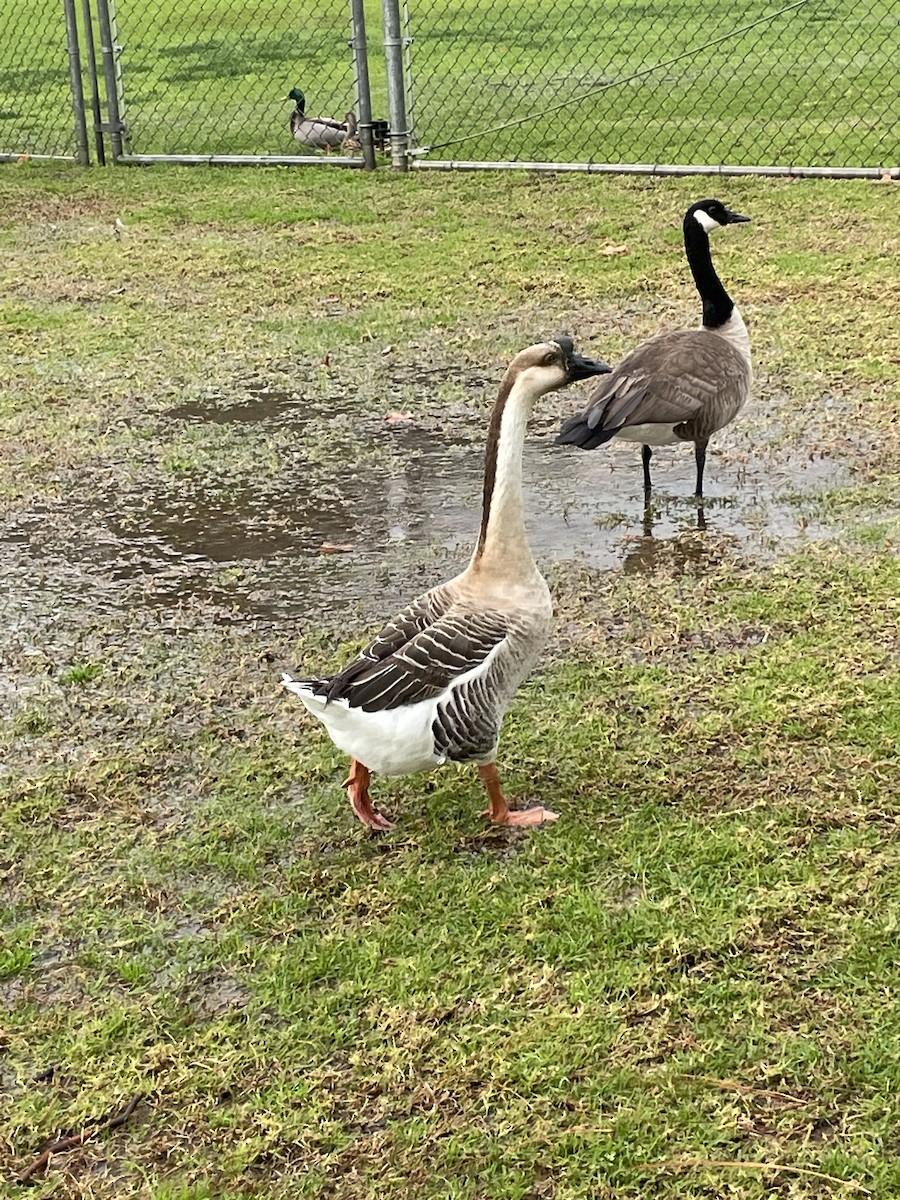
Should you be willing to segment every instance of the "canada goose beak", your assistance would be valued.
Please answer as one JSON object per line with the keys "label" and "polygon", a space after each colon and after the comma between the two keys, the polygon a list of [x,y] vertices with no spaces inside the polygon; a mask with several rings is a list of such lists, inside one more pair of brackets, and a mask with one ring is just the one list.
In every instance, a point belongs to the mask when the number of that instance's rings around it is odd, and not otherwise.
{"label": "canada goose beak", "polygon": [[573,383],[599,375],[612,372],[611,366],[603,361],[590,358],[573,353],[569,357],[567,363],[567,382]]}
{"label": "canada goose beak", "polygon": [[752,218],[738,214],[726,209],[726,212],[728,223],[748,223]]}

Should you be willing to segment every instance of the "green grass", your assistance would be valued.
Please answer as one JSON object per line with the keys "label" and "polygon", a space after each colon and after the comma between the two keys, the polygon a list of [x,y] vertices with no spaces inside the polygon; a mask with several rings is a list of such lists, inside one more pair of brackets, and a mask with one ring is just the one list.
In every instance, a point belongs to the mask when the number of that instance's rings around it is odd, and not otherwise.
{"label": "green grass", "polygon": [[[373,839],[351,820],[341,788],[343,758],[275,685],[281,664],[337,664],[369,631],[346,612],[226,622],[209,598],[166,604],[120,580],[110,605],[94,604],[81,574],[8,575],[15,540],[0,546],[6,613],[0,650],[0,816],[2,1195],[49,1137],[145,1096],[130,1122],[55,1160],[35,1195],[73,1198],[406,1200],[841,1197],[854,1182],[879,1197],[900,1197],[897,1025],[900,790],[896,491],[900,471],[895,190],[885,186],[740,180],[722,198],[755,218],[744,237],[720,236],[716,257],[751,322],[761,387],[753,419],[774,437],[847,458],[850,483],[796,499],[833,517],[832,536],[791,557],[762,562],[735,545],[698,562],[661,557],[651,575],[554,568],[558,634],[508,716],[500,759],[511,793],[560,811],[559,823],[523,836],[484,829],[475,771],[460,767],[376,784],[398,830]],[[187,487],[196,499],[274,476],[301,451],[317,479],[359,469],[361,433],[390,406],[439,416],[441,436],[453,441],[471,403],[481,440],[485,398],[463,390],[464,371],[479,367],[490,389],[513,350],[562,326],[611,360],[657,327],[696,319],[678,243],[678,215],[697,190],[690,182],[163,170],[94,172],[28,167],[4,175],[0,380],[0,530],[28,529],[35,563],[56,524],[78,560],[121,497]],[[302,389],[305,419],[287,429],[164,421],[175,404],[239,405],[259,385]],[[382,387],[386,346],[401,365],[436,365],[429,382]],[[222,590],[251,574],[264,604],[274,563],[222,568]],[[384,551],[385,570],[425,586],[432,566]],[[317,400],[353,396],[354,427],[317,417]],[[608,241],[630,247],[622,256],[596,253]],[[301,587],[305,554],[291,558]]]}
{"label": "green grass", "polygon": [[[410,7],[407,87],[414,141],[421,146],[449,142],[436,156],[483,160],[874,166],[897,167],[896,147],[889,138],[898,113],[893,66],[900,48],[900,34],[891,0],[869,0],[863,9],[847,0],[809,5],[736,33],[779,9],[760,0],[738,9],[699,3],[594,4],[549,8],[534,1],[500,9],[488,0],[468,0],[463,4]],[[312,114],[342,116],[356,101],[345,3],[242,6],[223,0],[157,0],[141,6],[130,1],[117,6],[121,64],[130,147],[135,153],[292,153],[285,93],[297,83],[304,88]],[[25,32],[0,46],[0,150],[63,153],[72,146],[70,106],[58,98],[67,94],[65,38],[61,11],[16,0],[0,0],[0,19]],[[368,2],[366,16],[374,115],[388,116],[380,5]],[[523,116],[531,119],[509,130],[486,131]],[[599,92],[599,85],[642,77]]]}

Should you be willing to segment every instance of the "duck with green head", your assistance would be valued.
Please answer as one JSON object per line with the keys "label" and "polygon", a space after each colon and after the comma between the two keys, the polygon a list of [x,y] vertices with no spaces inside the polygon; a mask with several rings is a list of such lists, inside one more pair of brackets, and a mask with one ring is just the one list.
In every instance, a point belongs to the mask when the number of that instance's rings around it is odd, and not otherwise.
{"label": "duck with green head", "polygon": [[355,143],[357,124],[355,114],[351,111],[346,114],[343,123],[328,117],[308,117],[305,113],[306,98],[300,87],[293,87],[286,98],[295,101],[295,108],[290,117],[290,126],[293,138],[302,144],[313,149],[324,150],[329,153],[333,147],[343,147],[348,140]]}

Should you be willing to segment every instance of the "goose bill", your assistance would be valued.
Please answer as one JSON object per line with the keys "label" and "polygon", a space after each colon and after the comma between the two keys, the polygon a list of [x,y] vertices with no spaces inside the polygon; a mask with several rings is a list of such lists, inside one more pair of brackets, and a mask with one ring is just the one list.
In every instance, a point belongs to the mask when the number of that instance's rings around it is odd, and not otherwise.
{"label": "goose bill", "polygon": [[576,354],[572,354],[569,358],[567,364],[567,378],[569,382],[575,382],[603,374],[611,373],[612,369],[607,363]]}

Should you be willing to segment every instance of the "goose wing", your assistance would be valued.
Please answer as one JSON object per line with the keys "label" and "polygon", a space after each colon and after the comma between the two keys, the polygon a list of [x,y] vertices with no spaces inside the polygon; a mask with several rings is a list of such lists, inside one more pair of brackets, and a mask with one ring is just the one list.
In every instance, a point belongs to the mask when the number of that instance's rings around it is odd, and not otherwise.
{"label": "goose wing", "polygon": [[411,605],[389,623],[361,654],[330,680],[322,680],[315,690],[327,700],[345,699],[351,707],[359,707],[366,711],[382,711],[433,699],[471,672],[488,665],[488,661],[509,634],[509,618],[496,610],[475,611],[456,608],[443,609],[442,597],[430,594]]}
{"label": "goose wing", "polygon": [[597,384],[585,409],[567,420],[562,427],[556,442],[591,448],[601,445],[627,426],[647,424],[675,425],[689,422],[714,403],[720,394],[739,388],[745,378],[746,367],[739,353],[723,339],[711,337],[707,331],[695,330],[662,334],[644,343],[628,354],[614,370]]}

